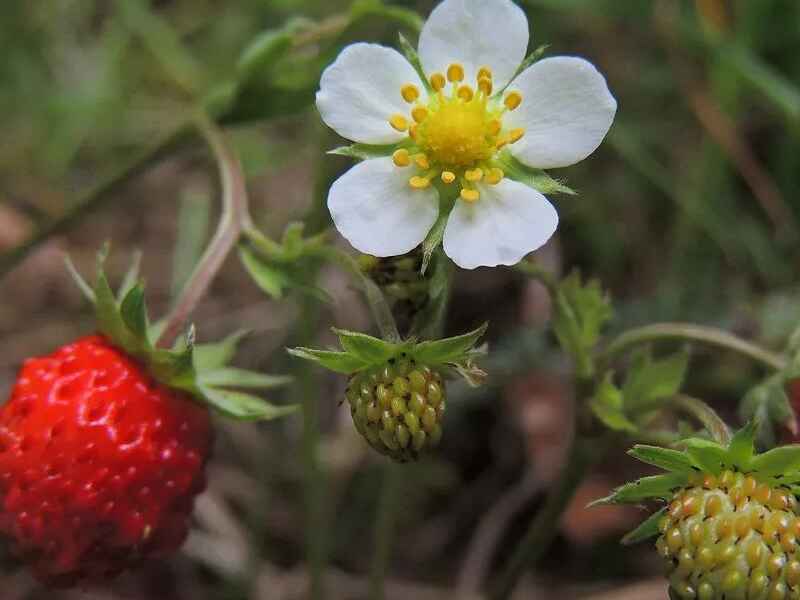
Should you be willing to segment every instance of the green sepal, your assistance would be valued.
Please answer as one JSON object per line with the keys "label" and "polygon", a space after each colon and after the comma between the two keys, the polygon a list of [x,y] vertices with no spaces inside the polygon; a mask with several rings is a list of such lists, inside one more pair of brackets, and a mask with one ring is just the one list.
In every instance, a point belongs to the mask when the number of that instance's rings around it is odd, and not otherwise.
{"label": "green sepal", "polygon": [[614,490],[609,496],[592,502],[589,506],[630,503],[653,499],[660,499],[665,500],[670,498],[676,489],[686,486],[688,482],[688,475],[684,473],[669,473],[644,477],[632,482],[623,485]]}
{"label": "green sepal", "polygon": [[548,43],[538,47],[525,58],[519,66],[510,80],[504,87],[495,94],[495,98],[501,97],[506,89],[511,86],[514,80],[522,73],[530,67],[530,66],[541,58],[549,47]]}
{"label": "green sepal", "polygon": [[463,359],[475,346],[485,333],[489,323],[485,323],[476,329],[468,333],[453,337],[438,340],[421,342],[415,346],[412,353],[415,358],[421,362],[428,364],[457,363]]}
{"label": "green sepal", "polygon": [[363,333],[343,330],[334,328],[333,331],[338,337],[342,348],[348,353],[366,364],[377,364],[382,363],[397,355],[398,345]]}
{"label": "green sepal", "polygon": [[659,522],[668,508],[664,507],[651,515],[637,527],[625,535],[621,540],[622,545],[631,545],[659,535]]}
{"label": "green sepal", "polygon": [[382,145],[374,145],[355,143],[351,145],[338,147],[327,152],[327,154],[332,155],[343,156],[360,160],[366,160],[391,156],[400,145],[396,144]]}
{"label": "green sepal", "polygon": [[560,181],[555,179],[543,170],[529,167],[521,162],[512,155],[508,150],[503,150],[494,160],[509,178],[517,181],[534,189],[542,194],[549,195],[559,193],[571,195],[577,195],[577,192]]}
{"label": "green sepal", "polygon": [[156,347],[157,332],[163,330],[163,324],[151,325],[148,317],[143,284],[138,279],[138,256],[124,279],[120,293],[114,294],[104,272],[103,265],[107,253],[106,248],[99,253],[95,286],[89,288],[68,261],[68,267],[76,278],[83,293],[94,304],[98,331],[120,350],[140,361],[151,376],[163,385],[188,393],[194,400],[233,418],[251,420],[268,420],[287,414],[297,408],[293,406],[276,407],[260,397],[237,391],[237,389],[267,389],[288,383],[288,378],[268,375],[226,366],[235,354],[237,345],[244,335],[241,331],[216,344],[195,344],[195,328],[191,325],[184,337],[176,342],[172,348]]}
{"label": "green sepal", "polygon": [[792,444],[775,448],[754,457],[750,463],[751,469],[762,475],[769,477],[773,477],[798,471],[800,468],[800,445],[796,444]]}
{"label": "green sepal", "polygon": [[727,456],[726,448],[713,441],[701,438],[690,438],[680,442],[686,446],[686,453],[696,467],[700,470],[718,475],[724,470],[726,466],[732,466],[730,461]]}
{"label": "green sepal", "polygon": [[671,472],[687,474],[693,472],[693,466],[692,462],[686,454],[676,450],[654,446],[646,445],[636,445],[628,451],[628,454],[641,461]]}
{"label": "green sepal", "polygon": [[432,92],[432,88],[429,80],[422,66],[421,61],[416,50],[402,33],[399,33],[398,38],[399,45],[403,53],[408,61],[416,71],[420,79],[425,87],[427,92]]}
{"label": "green sepal", "polygon": [[312,361],[329,370],[337,373],[346,374],[351,374],[364,369],[369,365],[362,360],[346,352],[322,350],[301,347],[287,349],[288,353],[293,356],[299,358]]}
{"label": "green sepal", "polygon": [[735,465],[739,465],[743,470],[747,470],[755,455],[755,437],[759,426],[757,421],[749,421],[742,428],[735,432],[728,446],[728,452],[729,460]]}

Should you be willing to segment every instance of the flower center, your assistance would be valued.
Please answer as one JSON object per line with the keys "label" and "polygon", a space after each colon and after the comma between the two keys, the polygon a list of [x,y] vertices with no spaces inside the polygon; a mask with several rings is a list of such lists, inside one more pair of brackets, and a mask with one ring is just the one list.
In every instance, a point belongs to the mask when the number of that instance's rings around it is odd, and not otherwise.
{"label": "flower center", "polygon": [[[523,129],[503,129],[502,119],[505,113],[519,107],[523,97],[517,92],[510,92],[501,100],[499,95],[492,96],[493,87],[492,72],[485,66],[478,71],[476,89],[464,83],[464,67],[454,62],[447,68],[447,74],[435,73],[430,77],[430,86],[433,91],[426,104],[420,101],[420,90],[413,84],[404,84],[400,91],[404,100],[412,105],[411,120],[401,114],[394,114],[388,122],[397,130],[408,133],[409,140],[392,156],[397,167],[413,167],[417,173],[408,179],[412,188],[421,189],[429,187],[437,176],[446,185],[457,183],[461,187],[460,196],[464,201],[475,202],[481,197],[476,185],[481,182],[496,186],[504,177],[503,171],[495,162],[496,154],[508,144],[517,142],[525,134]],[[446,93],[448,82],[452,85],[450,93]]]}

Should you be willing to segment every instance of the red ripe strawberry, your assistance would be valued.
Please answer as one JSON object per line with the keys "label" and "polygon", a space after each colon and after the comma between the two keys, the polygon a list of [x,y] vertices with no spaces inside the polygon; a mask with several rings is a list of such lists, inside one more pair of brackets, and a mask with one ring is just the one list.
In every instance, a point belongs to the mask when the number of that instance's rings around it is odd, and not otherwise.
{"label": "red ripe strawberry", "polygon": [[49,582],[69,584],[78,579],[111,576],[147,557],[157,556],[176,550],[185,539],[194,497],[205,487],[204,469],[210,448],[211,432],[208,409],[183,394],[158,383],[139,365],[99,336],[90,336],[63,347],[48,357],[29,359],[22,368],[8,403],[0,411],[0,531],[13,539],[18,553],[31,563],[38,576]]}

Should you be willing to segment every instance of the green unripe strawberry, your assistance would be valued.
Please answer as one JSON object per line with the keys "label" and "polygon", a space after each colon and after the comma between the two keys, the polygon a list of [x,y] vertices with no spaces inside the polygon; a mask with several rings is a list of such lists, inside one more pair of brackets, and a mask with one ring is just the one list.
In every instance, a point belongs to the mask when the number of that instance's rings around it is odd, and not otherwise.
{"label": "green unripe strawberry", "polygon": [[684,440],[685,452],[638,444],[629,453],[642,461],[668,470],[665,474],[643,478],[619,488],[598,503],[639,503],[650,499],[661,500],[666,505],[623,540],[630,544],[657,534],[656,549],[665,562],[671,598],[683,600],[800,600],[800,504],[797,499],[800,488],[800,445],[779,447],[762,454],[755,454],[753,445],[754,425],[750,424],[738,432],[726,446],[700,438]]}
{"label": "green unripe strawberry", "polygon": [[356,428],[373,448],[399,462],[417,460],[422,452],[438,445],[442,436],[442,420],[446,409],[445,386],[441,372],[421,364],[403,352],[399,359],[391,359],[385,363],[351,375],[348,382],[346,396]]}

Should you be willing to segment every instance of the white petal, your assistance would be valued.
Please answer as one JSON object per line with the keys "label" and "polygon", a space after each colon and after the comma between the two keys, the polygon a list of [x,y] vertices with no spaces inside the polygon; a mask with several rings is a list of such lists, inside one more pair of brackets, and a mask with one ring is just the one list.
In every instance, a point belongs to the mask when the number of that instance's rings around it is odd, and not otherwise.
{"label": "white petal", "polygon": [[395,50],[375,44],[357,43],[346,47],[333,64],[324,71],[316,98],[317,107],[325,123],[343,137],[357,142],[371,144],[387,144],[397,142],[407,136],[392,128],[388,121],[393,114],[409,115],[411,107],[401,97],[401,87],[408,82],[418,86],[423,97],[426,93],[417,73],[407,60]]}
{"label": "white petal", "polygon": [[419,54],[425,73],[429,75],[435,72],[446,72],[447,66],[457,61],[465,66],[466,81],[473,85],[479,68],[486,66],[493,71],[495,88],[499,89],[508,82],[525,57],[529,39],[528,22],[524,11],[510,0],[444,0],[431,13],[422,30],[419,41]]}
{"label": "white petal", "polygon": [[568,166],[583,160],[599,146],[612,124],[617,106],[616,101],[609,91],[604,77],[592,64],[582,58],[562,56],[545,59],[535,63],[512,82],[510,89],[517,89],[524,96],[521,106],[504,118],[504,125],[514,128],[521,127],[526,131],[524,137],[511,147],[511,153],[528,166],[539,168],[552,168]]}
{"label": "white petal", "polygon": [[558,215],[551,203],[540,193],[516,181],[505,179],[495,186],[480,186],[481,198],[473,204],[458,200],[446,226],[443,243],[445,252],[456,264],[465,269],[473,269],[480,266],[512,265],[517,263],[527,254],[544,245],[557,229]]}
{"label": "white petal", "polygon": [[433,187],[422,190],[411,189],[408,181],[412,173],[411,168],[397,168],[390,157],[369,160],[359,163],[332,184],[328,198],[328,206],[337,230],[360,252],[382,257],[399,255],[410,251],[422,242],[436,220],[439,212],[438,194]]}

